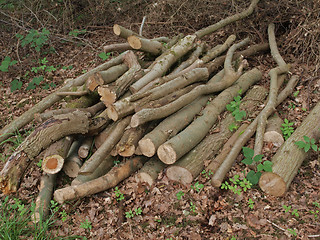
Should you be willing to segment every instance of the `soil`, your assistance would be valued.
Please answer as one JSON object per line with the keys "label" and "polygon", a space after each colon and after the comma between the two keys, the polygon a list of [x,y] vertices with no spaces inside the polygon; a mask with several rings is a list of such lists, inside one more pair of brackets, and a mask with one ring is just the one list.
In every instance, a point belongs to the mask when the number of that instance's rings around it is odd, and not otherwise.
{"label": "soil", "polygon": [[[191,185],[186,186],[167,180],[164,171],[160,173],[155,184],[151,186],[136,183],[133,176],[118,185],[119,190],[124,196],[124,200],[118,201],[114,189],[71,202],[66,203],[61,206],[69,215],[65,222],[58,218],[56,236],[80,235],[92,239],[320,239],[320,214],[315,212],[320,210],[320,154],[313,151],[304,162],[284,197],[278,198],[264,194],[257,186],[238,195],[231,191],[213,188],[205,174],[201,174]],[[112,29],[114,22],[138,32],[142,16],[148,16],[143,32],[145,36],[151,38],[161,36],[173,37],[179,33],[189,34],[210,24],[244,9],[249,1],[198,1],[192,0],[178,4],[173,1],[155,1],[151,4],[146,1],[133,1],[127,4],[113,6],[119,14],[110,15],[111,20],[91,19],[87,26],[79,23],[78,28],[88,29],[85,34],[72,38],[62,30],[50,25],[52,33],[49,44],[55,48],[56,52],[46,55],[33,49],[20,46],[14,34],[24,32],[17,26],[12,26],[0,34],[0,45],[1,57],[9,56],[19,62],[9,67],[9,72],[0,72],[0,93],[2,97],[0,104],[0,124],[1,128],[26,111],[45,96],[60,87],[66,79],[75,77],[101,64],[103,60],[97,55],[103,51],[103,46],[125,41],[114,36]],[[293,128],[297,128],[319,100],[320,82],[319,73],[320,59],[319,46],[320,42],[319,21],[320,4],[312,1],[285,1],[281,3],[266,0],[260,2],[253,15],[248,18],[230,25],[204,39],[211,47],[221,43],[231,34],[236,34],[238,40],[250,35],[252,43],[267,42],[267,24],[272,21],[276,24],[276,34],[279,50],[285,61],[293,64],[292,73],[299,75],[299,82],[294,94],[287,99],[276,109],[281,118],[294,122]],[[41,173],[36,161],[28,170],[22,182],[18,197],[28,203],[34,200],[37,196]],[[264,73],[260,84],[269,87],[268,71],[276,65],[269,53],[247,59],[250,68],[257,67]],[[46,66],[56,66],[56,71],[43,73],[45,80],[33,90],[26,90],[29,81],[40,74],[31,71],[33,66],[39,66],[38,60],[46,57]],[[246,166],[240,162],[244,157],[240,155],[228,175],[229,179],[237,174],[242,176]],[[9,142],[1,145],[1,153],[0,170],[6,157],[12,153],[13,142]],[[277,150],[275,146],[264,145],[263,153],[265,158],[270,160]],[[22,89],[11,92],[10,85],[14,78],[23,81]],[[69,184],[71,180],[64,175],[60,175],[58,187]],[[92,223],[91,231],[78,227],[87,219]],[[32,129],[38,124],[34,122],[20,131],[21,136]],[[127,213],[141,208],[142,213],[126,219]],[[43,89],[44,83],[54,83],[55,87]],[[56,104],[51,108],[59,108],[65,105],[63,101]],[[254,143],[253,139],[246,145],[252,148]],[[203,184],[203,188],[197,188],[197,183]],[[291,206],[291,210],[287,211],[285,206]],[[136,9],[136,13],[132,13],[132,8]],[[63,67],[73,66],[69,70]],[[29,76],[25,77],[28,70]],[[18,141],[17,136],[13,141]]]}

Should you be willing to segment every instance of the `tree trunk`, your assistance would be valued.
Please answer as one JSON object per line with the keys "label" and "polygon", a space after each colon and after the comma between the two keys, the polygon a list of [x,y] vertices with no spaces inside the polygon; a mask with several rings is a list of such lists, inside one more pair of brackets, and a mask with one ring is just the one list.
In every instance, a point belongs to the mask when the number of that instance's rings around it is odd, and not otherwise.
{"label": "tree trunk", "polygon": [[320,121],[318,121],[320,117],[320,103],[317,104],[302,123],[286,141],[282,146],[277,152],[272,159],[272,172],[264,172],[261,177],[259,181],[259,185],[262,190],[268,194],[275,196],[283,196],[288,189],[293,179],[296,175],[303,161],[307,158],[309,154],[302,149],[299,149],[295,143],[298,141],[303,141],[305,135],[306,136],[318,142],[320,135]]}
{"label": "tree trunk", "polygon": [[167,166],[156,157],[153,157],[144,164],[143,166],[135,176],[136,181],[139,182],[145,182],[149,184],[149,186],[152,186],[157,178],[158,178],[159,173]]}

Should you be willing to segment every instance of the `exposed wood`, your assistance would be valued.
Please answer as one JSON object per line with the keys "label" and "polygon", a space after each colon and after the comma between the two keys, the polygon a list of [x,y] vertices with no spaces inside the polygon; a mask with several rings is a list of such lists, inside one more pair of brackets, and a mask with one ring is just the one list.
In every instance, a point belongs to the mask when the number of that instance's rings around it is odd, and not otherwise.
{"label": "exposed wood", "polygon": [[[243,134],[238,138],[233,147],[219,168],[213,176],[212,179],[211,184],[215,187],[220,187],[223,180],[225,176],[232,166],[235,160],[239,154],[242,148],[251,137],[252,137],[256,130],[257,124],[258,122],[257,117],[247,128]],[[282,92],[278,95],[276,107],[277,106],[289,96],[292,92],[298,80],[297,76],[293,76],[289,81],[286,87],[281,91]],[[271,114],[274,112],[272,111],[269,113]]]}
{"label": "exposed wood", "polygon": [[269,118],[268,117],[268,121],[266,129],[264,136],[264,141],[267,142],[272,143],[274,146],[279,147],[284,143],[284,140],[281,129],[280,129],[283,123],[283,121],[279,116],[278,114],[275,114]]}
{"label": "exposed wood", "polygon": [[135,176],[136,181],[139,182],[144,182],[149,184],[149,186],[152,186],[157,178],[158,178],[159,173],[167,166],[156,157],[153,157],[145,163]]}
{"label": "exposed wood", "polygon": [[[9,124],[0,130],[0,143],[7,139],[14,134],[15,131],[21,128],[33,120],[35,114],[40,113],[52,106],[55,103],[61,100],[63,98],[55,93],[57,92],[54,92],[43,99],[38,103],[31,108]],[[69,89],[74,86],[80,86],[84,84],[88,77],[92,75],[93,73],[108,69],[109,68],[122,62],[122,57],[123,53],[118,56],[118,57],[114,58],[107,62],[95,68],[80,76],[65,83],[65,85],[57,91],[65,91]]]}
{"label": "exposed wood", "polygon": [[122,38],[126,39],[130,36],[134,35],[138,36],[138,33],[135,33],[134,31],[124,28],[124,27],[117,24],[114,24],[113,28],[113,32],[118,36]]}
{"label": "exposed wood", "polygon": [[72,181],[71,185],[78,185],[95,179],[100,177],[104,175],[114,166],[114,161],[117,159],[110,155],[106,157],[94,171],[92,174],[86,175],[77,175],[77,177]]}
{"label": "exposed wood", "polygon": [[81,144],[78,150],[78,153],[79,157],[85,159],[89,154],[89,152],[91,148],[94,138],[92,137],[86,137]]}
{"label": "exposed wood", "polygon": [[79,157],[78,152],[79,148],[81,145],[83,141],[83,139],[78,139],[74,141],[71,146],[67,156],[65,160],[65,163],[63,167],[63,170],[68,177],[75,178],[78,174],[79,170],[81,167],[83,163],[82,159]]}
{"label": "exposed wood", "polygon": [[104,83],[104,82],[100,73],[98,72],[90,76],[86,82],[87,87],[91,92],[95,91],[98,86],[102,86]]}
{"label": "exposed wood", "polygon": [[244,92],[253,84],[261,79],[262,75],[260,71],[256,68],[242,75],[234,85],[228,88],[222,92],[213,100],[208,104],[202,112],[201,116],[197,118],[186,128],[177,135],[169,140],[158,148],[157,153],[160,160],[167,164],[172,164],[175,162],[199,143],[206,135],[215,122],[219,114],[224,110],[226,105],[233,100],[233,99],[238,93],[240,89]]}
{"label": "exposed wood", "polygon": [[86,182],[82,184],[76,185],[56,190],[54,193],[54,198],[57,202],[61,204],[66,201],[74,199],[80,198],[94,194],[111,188],[115,186],[143,166],[144,162],[146,162],[147,158],[138,156],[140,157],[135,157],[128,160],[122,164],[116,166],[106,174],[96,179]]}
{"label": "exposed wood", "polygon": [[49,174],[53,174],[57,173],[62,169],[64,162],[64,158],[63,158],[59,155],[52,155],[43,159],[42,167],[43,171]]}
{"label": "exposed wood", "polygon": [[94,140],[94,144],[96,148],[96,149],[100,148],[100,146],[104,143],[107,138],[111,133],[114,129],[117,123],[118,122],[113,122],[115,123],[110,124],[99,133],[99,134],[95,136]]}
{"label": "exposed wood", "polygon": [[112,132],[109,135],[100,148],[98,148],[96,152],[85,162],[79,171],[79,174],[84,174],[82,175],[90,174],[99,166],[103,159],[107,158],[106,157],[121,138],[122,134],[124,130],[128,125],[130,121],[131,117],[129,116],[119,121]]}
{"label": "exposed wood", "polygon": [[130,46],[134,49],[150,53],[155,55],[159,55],[162,51],[163,47],[162,43],[159,42],[154,40],[150,40],[133,35],[127,38],[127,40]]}
{"label": "exposed wood", "polygon": [[306,160],[310,152],[306,152],[302,149],[299,149],[295,142],[300,141],[304,141],[304,135],[316,141],[318,141],[320,137],[320,120],[319,122],[320,114],[320,103],[318,102],[317,104],[305,119],[302,123],[286,141],[273,157],[272,160],[272,172],[264,172],[261,177],[259,181],[259,185],[262,190],[268,194],[275,196],[283,196],[288,189],[293,179],[297,174],[300,167],[304,160]]}
{"label": "exposed wood", "polygon": [[131,127],[135,127],[139,125],[152,120],[159,119],[163,118],[177,111],[194,100],[199,96],[221,91],[225,89],[230,86],[238,79],[242,72],[242,67],[240,66],[236,73],[232,66],[232,57],[235,50],[240,47],[248,43],[249,39],[245,39],[239,43],[234,45],[228,50],[227,57],[225,63],[225,74],[223,78],[219,83],[215,82],[213,83],[210,81],[206,84],[198,86],[194,89],[188,93],[182,96],[173,102],[162,107],[157,108],[145,109],[142,110],[133,115],[130,123]]}
{"label": "exposed wood", "polygon": [[207,27],[196,32],[195,31],[195,35],[199,38],[201,38],[216,31],[221,28],[231,23],[242,19],[247,17],[252,14],[252,13],[254,9],[257,5],[259,1],[260,0],[252,0],[250,6],[245,10],[244,11],[228,17],[219,21],[218,23],[211,25]]}
{"label": "exposed wood", "polygon": [[17,191],[22,177],[26,169],[34,159],[40,152],[42,150],[46,148],[53,142],[60,139],[65,136],[79,133],[84,134],[88,131],[89,121],[87,114],[80,111],[74,111],[76,112],[56,116],[44,122],[30,134],[9,158],[0,173],[0,190],[6,194]]}
{"label": "exposed wood", "polygon": [[130,87],[130,91],[132,92],[136,92],[146,85],[147,84],[156,78],[161,76],[167,72],[170,66],[172,66],[178,59],[184,55],[190,50],[192,49],[193,43],[195,39],[195,36],[192,36],[188,35],[175,44],[170,50],[171,51],[167,51],[161,55],[156,59],[149,72],[141,78]]}

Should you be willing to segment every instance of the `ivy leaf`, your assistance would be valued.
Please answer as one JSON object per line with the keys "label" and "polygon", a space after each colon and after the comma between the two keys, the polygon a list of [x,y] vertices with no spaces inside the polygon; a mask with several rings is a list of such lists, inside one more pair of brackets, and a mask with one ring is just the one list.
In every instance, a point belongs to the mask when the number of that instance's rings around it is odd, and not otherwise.
{"label": "ivy leaf", "polygon": [[247,175],[246,178],[254,185],[258,183],[262,173],[260,172],[255,173],[252,169]]}

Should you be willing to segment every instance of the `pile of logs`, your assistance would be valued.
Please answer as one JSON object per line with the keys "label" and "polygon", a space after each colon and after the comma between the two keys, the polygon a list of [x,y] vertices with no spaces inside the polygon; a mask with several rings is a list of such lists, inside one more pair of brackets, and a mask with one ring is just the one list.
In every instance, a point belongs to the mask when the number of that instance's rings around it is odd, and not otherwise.
{"label": "pile of logs", "polygon": [[[278,130],[271,125],[267,126],[267,119],[275,112],[275,108],[291,94],[298,78],[293,75],[278,95],[278,90],[282,85],[290,67],[280,56],[276,43],[273,24],[269,25],[269,44],[261,44],[253,45],[240,52],[236,51],[248,45],[251,40],[245,39],[237,43],[233,34],[224,43],[211,49],[200,39],[230,23],[246,17],[252,13],[259,0],[253,0],[246,10],[188,36],[179,35],[171,39],[166,38],[148,39],[119,25],[114,25],[114,33],[120,37],[127,39],[128,43],[105,46],[105,50],[122,52],[118,56],[75,79],[67,81],[64,86],[44,99],[16,120],[1,130],[0,141],[6,139],[11,133],[27,124],[34,118],[42,122],[13,153],[0,173],[0,188],[3,193],[8,194],[17,191],[24,172],[34,159],[44,150],[42,166],[43,172],[37,206],[45,212],[53,194],[55,200],[60,203],[100,192],[113,187],[137,171],[135,175],[136,179],[152,185],[163,168],[168,178],[188,185],[205,169],[213,173],[212,182],[213,186],[218,187],[235,161],[242,148],[256,131],[255,155],[261,153],[265,135],[271,134],[271,140],[278,139],[274,144],[282,144],[283,140]],[[300,149],[295,150],[302,156],[287,170],[283,170],[283,161],[288,161],[289,157],[281,155],[297,148],[290,145],[290,151],[285,147],[275,156],[273,173],[262,175],[260,185],[264,191],[278,196],[284,194],[293,178],[305,155]],[[270,70],[270,90],[255,84],[262,78],[262,74],[258,68],[247,69],[245,58],[268,51],[270,46],[272,55],[278,66]],[[247,119],[255,120],[242,122],[235,120],[231,113],[225,115],[222,121],[219,116],[225,111],[226,105],[239,95],[247,93],[241,102],[240,109],[245,110]],[[73,179],[71,186],[55,190],[55,180],[61,170]],[[68,96],[78,97],[70,103],[68,108],[42,112],[53,104]],[[311,137],[320,137],[311,131],[300,131]],[[235,133],[231,132],[228,127],[233,124],[239,127]],[[312,129],[319,128],[319,121],[311,121]],[[287,142],[291,143],[300,136],[294,134]],[[256,111],[262,105],[266,105],[261,112]],[[122,160],[120,164],[114,166],[114,161]],[[319,115],[319,105],[314,114]],[[209,159],[211,164],[205,166]]]}

